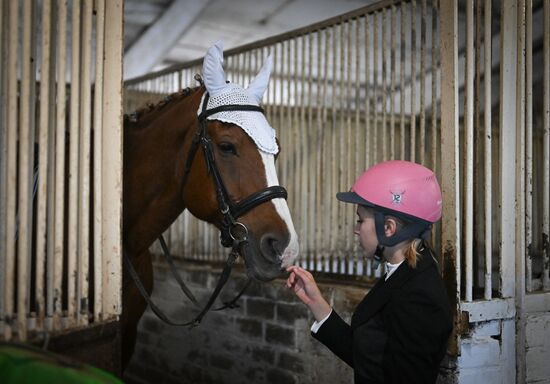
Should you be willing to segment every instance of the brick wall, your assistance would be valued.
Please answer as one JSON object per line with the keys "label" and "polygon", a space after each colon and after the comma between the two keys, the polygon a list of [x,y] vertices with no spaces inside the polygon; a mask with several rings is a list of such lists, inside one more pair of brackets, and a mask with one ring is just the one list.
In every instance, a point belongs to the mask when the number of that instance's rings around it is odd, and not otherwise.
{"label": "brick wall", "polygon": [[[353,382],[353,371],[309,335],[313,320],[307,309],[293,294],[284,287],[284,280],[280,279],[269,283],[253,283],[240,301],[241,306],[236,309],[208,313],[202,324],[192,329],[173,327],[162,323],[148,309],[140,322],[137,346],[132,361],[125,374],[125,381],[131,383],[219,383],[226,384],[241,383],[304,384],[315,383],[348,384]],[[198,311],[194,310],[182,293],[163,262],[155,262],[155,288],[153,299],[174,320],[180,321],[191,319]],[[212,267],[179,262],[178,266],[183,277],[201,303],[205,303],[216,284],[220,270]],[[321,290],[343,318],[349,322],[352,311],[366,293],[366,288],[340,284],[320,284]],[[231,298],[244,284],[245,280],[242,269],[234,271],[222,295],[222,299]]]}
{"label": "brick wall", "polygon": [[471,323],[471,332],[461,338],[461,354],[458,358],[456,375],[457,383],[462,384],[510,384],[515,383],[515,323],[514,319],[496,320],[478,323]]}
{"label": "brick wall", "polygon": [[550,353],[550,311],[543,313],[533,313],[527,316],[526,323],[526,349],[527,383],[550,383]]}

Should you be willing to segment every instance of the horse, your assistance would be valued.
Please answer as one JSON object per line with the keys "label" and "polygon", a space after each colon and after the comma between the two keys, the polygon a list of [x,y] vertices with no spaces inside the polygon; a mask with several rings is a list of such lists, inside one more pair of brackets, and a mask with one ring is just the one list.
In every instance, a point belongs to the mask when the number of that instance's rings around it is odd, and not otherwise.
{"label": "horse", "polygon": [[[124,119],[123,191],[123,247],[148,293],[153,291],[153,269],[149,247],[185,209],[198,218],[214,225],[222,231],[222,239],[233,236],[232,231],[238,226],[245,228],[247,244],[242,250],[248,277],[265,282],[280,276],[296,259],[298,252],[298,240],[287,203],[281,194],[273,191],[279,184],[275,167],[278,148],[273,129],[268,126],[259,104],[268,84],[272,63],[269,57],[256,77],[247,88],[226,82],[223,66],[223,46],[217,43],[206,52],[203,65],[203,80],[200,86],[173,94],[157,105],[142,109]],[[125,269],[123,275],[123,306],[121,318],[122,354],[122,369],[126,367],[134,350],[138,322],[147,305]],[[221,202],[233,206],[243,202],[247,207],[233,217],[233,222],[227,223],[228,207],[220,207]],[[241,106],[240,110],[232,110],[218,100],[229,100],[230,104]],[[210,147],[210,152],[196,149],[203,144]],[[198,132],[203,132],[202,144],[197,144]]]}

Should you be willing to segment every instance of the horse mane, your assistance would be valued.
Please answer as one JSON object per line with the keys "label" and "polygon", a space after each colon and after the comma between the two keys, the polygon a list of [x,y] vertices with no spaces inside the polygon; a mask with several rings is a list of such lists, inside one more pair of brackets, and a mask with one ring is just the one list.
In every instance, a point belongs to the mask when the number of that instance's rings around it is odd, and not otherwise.
{"label": "horse mane", "polygon": [[167,95],[163,99],[156,103],[149,103],[133,112],[128,114],[124,114],[124,124],[129,123],[134,124],[139,122],[143,117],[161,109],[172,102],[180,100],[185,98],[201,88],[202,82],[200,86],[192,88],[188,87],[181,90],[177,92]]}

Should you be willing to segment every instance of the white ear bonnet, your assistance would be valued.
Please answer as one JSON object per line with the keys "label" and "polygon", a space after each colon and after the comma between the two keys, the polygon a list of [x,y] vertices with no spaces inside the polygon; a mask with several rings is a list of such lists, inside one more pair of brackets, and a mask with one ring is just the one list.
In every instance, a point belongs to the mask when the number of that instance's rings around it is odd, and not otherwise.
{"label": "white ear bonnet", "polygon": [[[223,48],[220,41],[209,48],[203,62],[203,78],[209,97],[206,110],[225,105],[251,105],[258,106],[267,87],[272,66],[272,58],[269,56],[257,76],[246,89],[236,84],[226,83],[222,65],[223,61]],[[275,138],[276,131],[270,126],[263,113],[256,111],[224,111],[213,114],[207,117],[208,120],[217,120],[227,123],[232,123],[242,128],[252,139],[261,151],[271,154],[277,154],[279,150]],[[202,98],[197,114],[202,112],[206,92]]]}

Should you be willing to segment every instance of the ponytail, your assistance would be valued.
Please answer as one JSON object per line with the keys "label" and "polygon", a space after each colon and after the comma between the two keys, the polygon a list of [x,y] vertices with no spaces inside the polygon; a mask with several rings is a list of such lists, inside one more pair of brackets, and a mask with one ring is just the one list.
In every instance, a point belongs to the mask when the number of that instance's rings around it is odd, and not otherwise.
{"label": "ponytail", "polygon": [[405,259],[410,267],[412,268],[416,268],[417,262],[421,257],[420,253],[417,250],[422,241],[421,239],[413,239],[408,245],[404,253]]}

